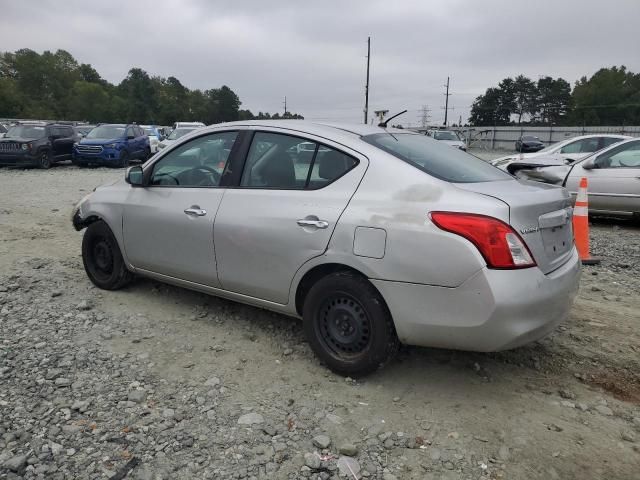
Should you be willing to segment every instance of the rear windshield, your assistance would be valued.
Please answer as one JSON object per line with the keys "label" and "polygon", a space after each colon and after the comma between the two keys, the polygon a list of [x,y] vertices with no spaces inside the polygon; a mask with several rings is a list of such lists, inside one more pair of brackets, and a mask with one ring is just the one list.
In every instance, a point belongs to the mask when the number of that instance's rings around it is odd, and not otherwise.
{"label": "rear windshield", "polygon": [[437,132],[434,132],[434,138],[437,140],[447,140],[458,141],[459,139],[457,135],[453,132],[449,131],[441,131]]}
{"label": "rear windshield", "polygon": [[538,137],[532,136],[523,136],[522,139],[524,141],[540,141]]}
{"label": "rear windshield", "polygon": [[471,183],[513,179],[513,177],[482,160],[476,157],[445,144],[441,143],[423,135],[401,133],[403,134],[394,133],[383,133],[364,136],[363,140],[437,178],[454,183]]}

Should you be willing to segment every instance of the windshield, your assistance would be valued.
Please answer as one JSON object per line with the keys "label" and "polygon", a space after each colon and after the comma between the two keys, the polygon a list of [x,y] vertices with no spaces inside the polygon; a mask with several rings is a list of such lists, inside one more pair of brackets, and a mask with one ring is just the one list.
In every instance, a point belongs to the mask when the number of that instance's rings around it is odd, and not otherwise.
{"label": "windshield", "polygon": [[93,129],[87,134],[86,138],[91,139],[108,139],[119,138],[124,136],[125,126],[102,125]]}
{"label": "windshield", "polygon": [[20,138],[37,139],[45,137],[45,126],[18,125],[10,128],[5,137],[8,138]]}
{"label": "windshield", "polygon": [[196,129],[197,128],[178,128],[174,130],[173,130],[167,138],[169,139],[167,140],[175,140]]}
{"label": "windshield", "polygon": [[538,137],[530,136],[523,136],[522,139],[522,141],[540,141]]}
{"label": "windshield", "polygon": [[363,140],[437,178],[454,183],[468,183],[483,182],[514,179],[510,175],[492,166],[486,162],[474,156],[453,148],[445,144],[439,144],[426,136],[411,134],[395,134],[382,133],[362,137]]}
{"label": "windshield", "polygon": [[568,139],[561,142],[555,143],[546,147],[542,149],[537,152],[538,154],[543,153],[547,153],[555,151],[567,144],[575,140],[575,138],[570,138],[572,139]]}
{"label": "windshield", "polygon": [[154,129],[150,128],[143,128],[144,132],[147,136],[157,136],[157,134]]}

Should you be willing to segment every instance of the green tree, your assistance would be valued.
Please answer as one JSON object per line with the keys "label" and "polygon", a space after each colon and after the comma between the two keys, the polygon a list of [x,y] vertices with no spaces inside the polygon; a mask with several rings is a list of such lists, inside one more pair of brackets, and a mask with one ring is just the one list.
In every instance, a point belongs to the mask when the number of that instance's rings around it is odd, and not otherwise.
{"label": "green tree", "polygon": [[572,95],[572,110],[571,118],[573,122],[589,125],[612,125],[637,124],[640,120],[640,74],[634,74],[628,71],[625,66],[615,67],[603,68],[597,71],[591,78],[583,77],[576,83]]}
{"label": "green tree", "polygon": [[541,122],[547,124],[562,124],[570,108],[571,98],[571,86],[567,81],[561,78],[554,79],[550,76],[540,77],[537,83],[538,98],[537,101],[537,108],[539,116]]}
{"label": "green tree", "polygon": [[124,122],[154,123],[157,112],[157,104],[156,91],[154,83],[148,74],[143,70],[139,68],[132,68],[125,79],[118,85],[118,93],[127,102],[127,107],[124,113]]}
{"label": "green tree", "polygon": [[70,92],[68,105],[69,117],[94,123],[110,119],[112,116],[110,96],[105,87],[97,83],[93,83],[82,80],[75,82]]}
{"label": "green tree", "polygon": [[511,108],[510,98],[505,98],[500,88],[488,88],[485,94],[477,97],[472,105],[470,116],[470,125],[479,126],[509,125]]}
{"label": "green tree", "polygon": [[530,79],[522,75],[518,75],[513,82],[513,89],[512,93],[513,97],[513,108],[512,112],[517,118],[517,123],[521,125],[523,116],[528,115],[531,117],[535,116],[538,109],[537,102],[538,93],[537,91],[536,84]]}

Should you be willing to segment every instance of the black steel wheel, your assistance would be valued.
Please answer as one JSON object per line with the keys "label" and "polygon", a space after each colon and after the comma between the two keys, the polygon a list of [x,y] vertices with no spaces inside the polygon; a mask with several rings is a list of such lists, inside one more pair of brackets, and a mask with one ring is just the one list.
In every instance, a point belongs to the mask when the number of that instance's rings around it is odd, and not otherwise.
{"label": "black steel wheel", "polygon": [[322,278],[313,285],[306,296],[303,309],[303,317],[305,333],[313,350],[324,363],[335,372],[346,375],[355,376],[370,373],[389,360],[397,351],[399,344],[391,316],[381,295],[367,279],[356,273],[345,271],[331,274]]}
{"label": "black steel wheel", "polygon": [[354,297],[343,292],[336,292],[323,300],[318,313],[319,318],[315,325],[318,330],[317,334],[327,350],[332,350],[334,355],[347,357],[359,355],[368,348],[371,340],[371,323],[363,307]]}
{"label": "black steel wheel", "polygon": [[113,290],[121,288],[131,281],[133,275],[127,269],[115,237],[104,221],[98,221],[89,225],[83,237],[82,248],[83,263],[88,277],[97,287],[108,290]]}

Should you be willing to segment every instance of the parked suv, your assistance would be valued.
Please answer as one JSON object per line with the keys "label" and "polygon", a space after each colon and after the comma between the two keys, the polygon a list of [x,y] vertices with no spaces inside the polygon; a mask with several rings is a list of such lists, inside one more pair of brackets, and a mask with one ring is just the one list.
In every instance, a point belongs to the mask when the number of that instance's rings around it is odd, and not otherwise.
{"label": "parked suv", "polygon": [[73,163],[80,166],[94,164],[124,167],[128,165],[130,161],[136,159],[144,162],[151,155],[149,138],[142,128],[134,124],[103,124],[94,128],[78,143],[73,146]]}
{"label": "parked suv", "polygon": [[47,170],[55,162],[71,159],[73,144],[80,138],[71,125],[49,124],[42,122],[24,122],[11,127],[4,138],[0,139],[0,165],[17,166],[36,166]]}

